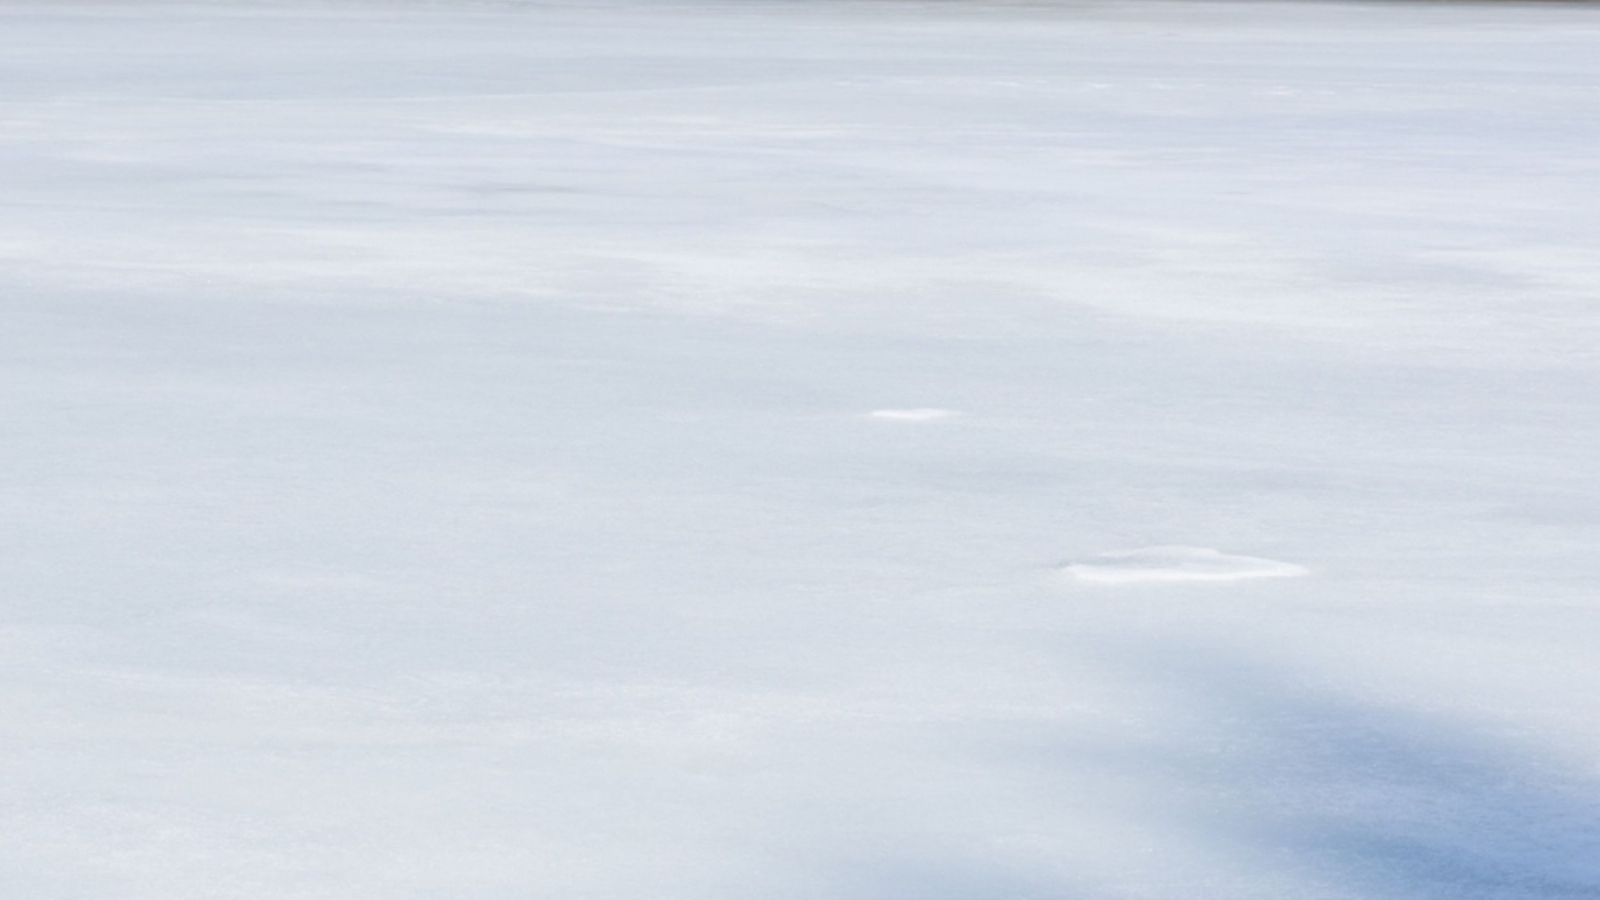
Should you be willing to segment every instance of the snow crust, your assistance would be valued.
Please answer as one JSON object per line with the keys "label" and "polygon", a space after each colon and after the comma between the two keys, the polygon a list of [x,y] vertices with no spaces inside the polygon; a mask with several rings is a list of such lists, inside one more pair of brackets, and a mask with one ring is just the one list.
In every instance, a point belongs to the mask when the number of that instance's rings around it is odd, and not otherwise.
{"label": "snow crust", "polygon": [[340,0],[157,3],[8,0],[0,9],[0,892],[17,900],[1286,900],[1538,900],[1600,897],[1600,155],[1600,10],[1580,4],[1084,2],[511,2]]}
{"label": "snow crust", "polygon": [[1304,566],[1256,557],[1229,554],[1210,548],[1179,546],[1157,546],[1133,550],[1104,552],[1082,561],[1066,564],[1064,572],[1078,581],[1105,584],[1123,584],[1153,582],[1229,582],[1260,578],[1294,577],[1309,574]]}
{"label": "snow crust", "polygon": [[926,408],[892,409],[883,409],[874,411],[870,414],[873,418],[897,421],[930,421],[948,418],[956,414],[953,411],[939,408]]}

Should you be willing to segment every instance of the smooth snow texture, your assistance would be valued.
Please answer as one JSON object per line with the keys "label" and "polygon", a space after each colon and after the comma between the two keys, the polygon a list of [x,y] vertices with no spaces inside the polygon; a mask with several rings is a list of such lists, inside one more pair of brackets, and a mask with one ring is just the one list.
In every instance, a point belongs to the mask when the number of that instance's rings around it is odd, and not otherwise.
{"label": "smooth snow texture", "polygon": [[1261,578],[1293,577],[1307,574],[1308,570],[1296,564],[1249,556],[1227,554],[1215,549],[1183,546],[1157,546],[1132,550],[1107,552],[1062,567],[1065,573],[1080,582],[1103,584],[1123,584],[1153,582],[1228,582]]}
{"label": "smooth snow texture", "polygon": [[[1600,9],[1580,4],[778,0],[8,0],[0,3],[0,900],[1595,900],[1600,888]],[[1308,578],[1063,588],[1062,554],[1142,547],[1154,537],[1306,566]],[[924,405],[959,417],[882,419]],[[1157,572],[1218,565],[1192,552]]]}

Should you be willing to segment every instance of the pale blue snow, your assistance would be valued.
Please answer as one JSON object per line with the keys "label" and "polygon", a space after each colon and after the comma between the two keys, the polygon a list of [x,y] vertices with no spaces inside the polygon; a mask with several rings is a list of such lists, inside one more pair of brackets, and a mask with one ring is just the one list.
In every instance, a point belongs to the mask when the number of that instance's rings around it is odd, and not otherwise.
{"label": "pale blue snow", "polygon": [[[398,900],[537,897],[594,900],[1442,900],[1600,896],[1600,11],[1567,4],[367,2],[108,4],[9,1],[0,16],[0,894],[28,900]],[[1184,574],[1264,570],[1296,577],[1196,581]]]}

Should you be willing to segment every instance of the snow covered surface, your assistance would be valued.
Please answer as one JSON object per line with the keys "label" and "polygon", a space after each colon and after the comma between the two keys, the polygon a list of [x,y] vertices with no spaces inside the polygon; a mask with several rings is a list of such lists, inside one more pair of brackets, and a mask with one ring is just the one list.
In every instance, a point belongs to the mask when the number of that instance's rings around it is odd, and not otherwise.
{"label": "snow covered surface", "polygon": [[[29,900],[584,898],[591,900],[1600,898],[1600,9],[1572,5],[846,2],[103,4],[9,0],[0,19],[0,892]],[[1295,569],[1295,578],[1082,580],[1062,576],[1073,560],[1095,572]]]}
{"label": "snow covered surface", "polygon": [[1256,578],[1293,577],[1309,574],[1305,567],[1273,560],[1224,553],[1214,549],[1182,546],[1160,546],[1128,551],[1107,552],[1064,566],[1064,573],[1082,582],[1109,584],[1128,584],[1146,582],[1192,581],[1229,582]]}

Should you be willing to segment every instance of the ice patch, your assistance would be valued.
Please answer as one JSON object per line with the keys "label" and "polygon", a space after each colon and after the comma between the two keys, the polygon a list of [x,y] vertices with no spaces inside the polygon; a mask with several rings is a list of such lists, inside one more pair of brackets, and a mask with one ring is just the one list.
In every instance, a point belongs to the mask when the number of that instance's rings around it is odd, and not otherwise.
{"label": "ice patch", "polygon": [[1067,564],[1062,571],[1078,581],[1103,584],[1120,584],[1150,582],[1218,582],[1260,578],[1304,576],[1310,571],[1301,565],[1256,557],[1229,554],[1210,548],[1183,546],[1157,546],[1125,551],[1106,552],[1082,561]]}
{"label": "ice patch", "polygon": [[912,408],[910,409],[887,409],[875,410],[869,414],[872,418],[901,421],[927,421],[948,418],[956,415],[955,411],[939,408]]}

